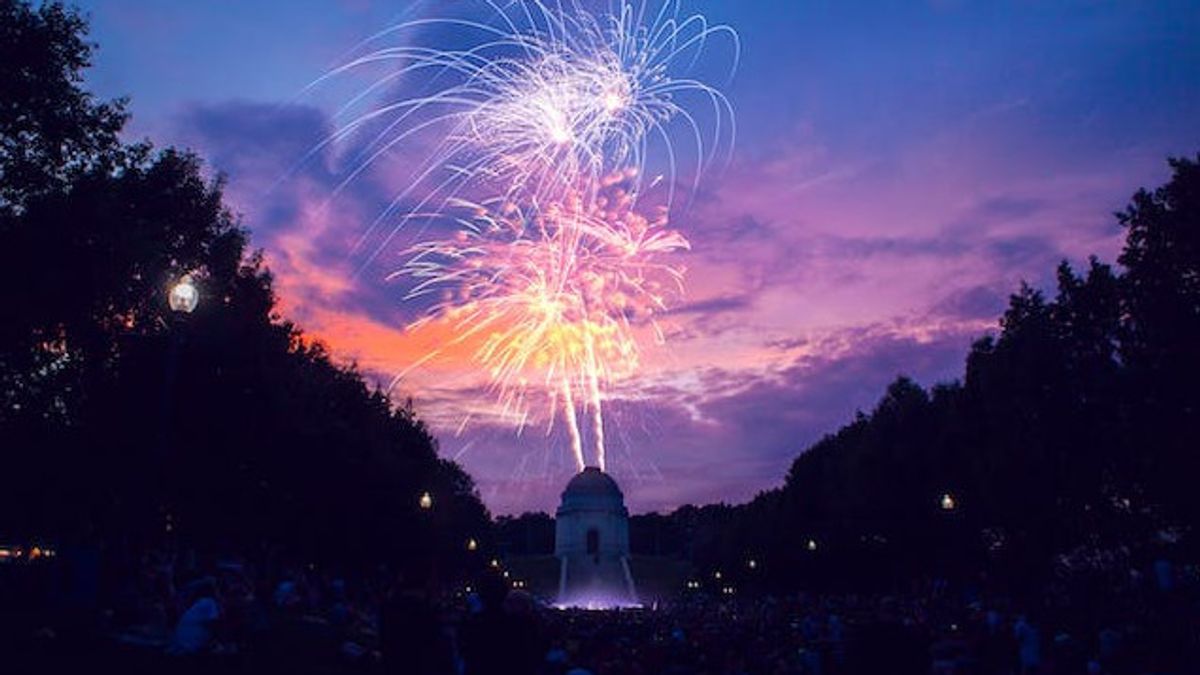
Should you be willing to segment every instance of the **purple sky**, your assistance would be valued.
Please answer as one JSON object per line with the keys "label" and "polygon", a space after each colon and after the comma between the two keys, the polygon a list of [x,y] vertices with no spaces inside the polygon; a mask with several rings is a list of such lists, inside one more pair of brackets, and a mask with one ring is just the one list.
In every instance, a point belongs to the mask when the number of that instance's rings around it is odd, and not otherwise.
{"label": "purple sky", "polygon": [[[1200,5],[1192,2],[782,2],[695,1],[684,7],[735,27],[744,42],[740,70],[726,92],[738,112],[738,140],[730,166],[703,179],[701,192],[672,218],[689,239],[687,296],[665,320],[667,346],[647,346],[640,374],[608,393],[611,466],[635,511],[666,509],[687,502],[740,501],[779,484],[797,453],[875,403],[887,382],[901,372],[927,384],[958,378],[970,341],[990,329],[1020,279],[1045,286],[1058,259],[1115,258],[1122,236],[1111,215],[1137,187],[1155,185],[1166,177],[1164,157],[1200,151]],[[350,245],[395,194],[405,166],[403,148],[329,203],[338,181],[339,147],[294,171],[290,170],[331,128],[331,117],[352,90],[337,84],[306,94],[301,92],[363,38],[398,21],[428,15],[437,3],[375,0],[169,3],[128,0],[86,0],[101,50],[89,84],[103,96],[131,95],[131,136],[193,147],[229,176],[229,197],[276,272],[284,313],[375,378],[389,379],[426,352],[428,339],[403,328],[414,312],[383,278],[400,257],[390,250],[364,269]],[[526,430],[520,437],[491,411],[492,402],[465,358],[421,367],[397,386],[437,430],[444,455],[455,457],[475,476],[492,511],[551,510],[572,467],[559,431]]]}

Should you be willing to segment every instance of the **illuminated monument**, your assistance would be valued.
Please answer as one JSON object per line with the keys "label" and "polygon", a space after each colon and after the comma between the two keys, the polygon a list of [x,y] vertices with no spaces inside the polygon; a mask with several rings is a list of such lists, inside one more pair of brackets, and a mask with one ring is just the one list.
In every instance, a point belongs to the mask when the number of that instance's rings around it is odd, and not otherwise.
{"label": "illuminated monument", "polygon": [[556,554],[560,562],[558,605],[563,606],[606,608],[637,605],[637,599],[629,564],[628,512],[624,504],[623,494],[613,479],[598,468],[588,467],[571,479],[562,494],[562,501],[556,513]]}

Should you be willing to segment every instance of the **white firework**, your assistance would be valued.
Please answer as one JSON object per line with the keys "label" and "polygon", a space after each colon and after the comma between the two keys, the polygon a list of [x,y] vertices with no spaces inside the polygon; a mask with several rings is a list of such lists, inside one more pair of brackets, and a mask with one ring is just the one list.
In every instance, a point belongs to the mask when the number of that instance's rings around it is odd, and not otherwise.
{"label": "white firework", "polygon": [[[561,202],[569,193],[593,199],[605,177],[626,170],[666,183],[668,207],[672,201],[682,159],[675,137],[688,138],[689,175],[693,186],[708,165],[733,145],[735,127],[732,107],[722,92],[695,74],[714,37],[727,37],[734,70],[740,45],[735,31],[726,25],[710,25],[702,14],[684,15],[679,0],[666,0],[654,11],[650,1],[611,0],[589,10],[582,0],[519,0],[502,5],[494,0],[480,0],[475,6],[484,10],[481,18],[426,18],[395,25],[362,43],[367,50],[317,81],[389,65],[343,108],[344,113],[369,105],[339,126],[317,150],[360,133],[368,137],[338,191],[389,152],[435,139],[417,161],[410,183],[378,217],[358,243],[378,242],[368,261],[390,244],[391,237],[414,218],[442,214],[451,199],[466,196],[480,200],[497,194],[529,204]],[[447,39],[447,33],[465,45],[450,49],[422,44],[422,38]],[[652,147],[661,151],[662,171],[647,174],[647,160]],[[703,116],[688,105],[704,100]],[[385,92],[390,89],[405,94],[393,101]],[[650,185],[636,185],[634,191],[642,194]],[[387,236],[374,237],[384,227]]]}

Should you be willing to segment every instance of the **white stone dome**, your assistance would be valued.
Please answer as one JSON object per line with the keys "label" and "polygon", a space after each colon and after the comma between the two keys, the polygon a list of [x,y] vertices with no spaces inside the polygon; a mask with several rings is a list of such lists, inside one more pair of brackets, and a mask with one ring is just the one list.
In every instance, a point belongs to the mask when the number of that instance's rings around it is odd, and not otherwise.
{"label": "white stone dome", "polygon": [[624,495],[612,477],[595,467],[588,467],[571,479],[562,493],[560,505],[556,513],[556,556],[561,560],[559,603],[565,605],[595,607],[627,606],[636,604],[636,594],[628,563],[629,550],[628,511],[624,503]]}
{"label": "white stone dome", "polygon": [[580,510],[609,510],[627,513],[624,504],[624,496],[614,479],[596,467],[587,467],[569,481],[561,496],[561,503],[557,513],[561,515]]}

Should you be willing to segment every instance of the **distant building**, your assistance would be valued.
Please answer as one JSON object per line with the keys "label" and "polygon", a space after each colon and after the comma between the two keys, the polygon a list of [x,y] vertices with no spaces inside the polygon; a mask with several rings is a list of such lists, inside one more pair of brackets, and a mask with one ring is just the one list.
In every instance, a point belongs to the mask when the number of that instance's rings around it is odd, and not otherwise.
{"label": "distant building", "polygon": [[609,475],[594,467],[588,467],[570,480],[562,494],[562,500],[556,514],[556,536],[555,553],[560,562],[558,605],[600,608],[636,605],[638,601],[629,565],[629,536],[628,513],[621,490]]}

